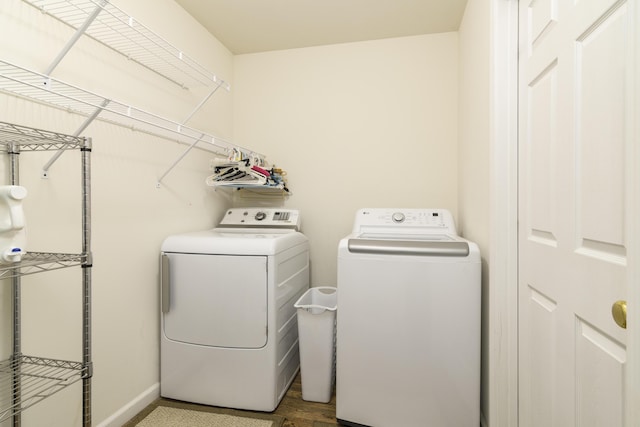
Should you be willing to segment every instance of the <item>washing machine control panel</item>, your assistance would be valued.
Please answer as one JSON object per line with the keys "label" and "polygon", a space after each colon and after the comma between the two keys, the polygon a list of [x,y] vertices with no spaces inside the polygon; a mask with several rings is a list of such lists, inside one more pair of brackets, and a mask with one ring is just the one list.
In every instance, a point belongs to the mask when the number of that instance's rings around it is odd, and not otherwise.
{"label": "washing machine control panel", "polygon": [[298,230],[300,225],[300,218],[299,211],[291,209],[263,208],[234,208],[228,210],[221,221],[219,226],[228,227],[240,227],[283,228],[290,228]]}
{"label": "washing machine control panel", "polygon": [[456,233],[454,220],[450,212],[445,209],[395,209],[374,208],[370,209],[362,209],[357,212],[353,232],[360,233],[374,229],[402,231],[403,230],[412,230],[418,232],[433,232],[451,234],[455,235]]}

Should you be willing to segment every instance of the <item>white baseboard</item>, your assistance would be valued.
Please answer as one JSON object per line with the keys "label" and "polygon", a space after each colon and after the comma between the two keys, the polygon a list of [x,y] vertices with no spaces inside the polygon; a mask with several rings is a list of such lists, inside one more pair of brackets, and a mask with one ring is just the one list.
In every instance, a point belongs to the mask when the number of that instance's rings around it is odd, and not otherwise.
{"label": "white baseboard", "polygon": [[100,423],[97,427],[120,427],[135,416],[142,410],[154,401],[160,397],[160,386],[158,382],[140,394],[105,420]]}

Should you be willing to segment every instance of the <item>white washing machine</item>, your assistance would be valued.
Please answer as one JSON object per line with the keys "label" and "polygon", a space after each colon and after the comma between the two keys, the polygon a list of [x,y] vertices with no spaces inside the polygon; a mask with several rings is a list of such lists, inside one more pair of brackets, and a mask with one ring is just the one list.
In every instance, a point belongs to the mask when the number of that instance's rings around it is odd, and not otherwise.
{"label": "white washing machine", "polygon": [[387,427],[476,427],[480,425],[480,405],[481,261],[477,245],[457,236],[453,218],[448,211],[441,209],[364,209],[357,212],[352,234],[341,240],[338,249],[337,370],[336,375],[337,417],[341,425]]}
{"label": "white washing machine", "polygon": [[261,411],[274,411],[299,369],[298,330],[294,303],[309,288],[309,240],[299,232],[300,218],[298,211],[283,209],[244,208],[228,210],[219,225],[211,230],[170,236],[163,242],[161,250],[161,397],[216,406]]}

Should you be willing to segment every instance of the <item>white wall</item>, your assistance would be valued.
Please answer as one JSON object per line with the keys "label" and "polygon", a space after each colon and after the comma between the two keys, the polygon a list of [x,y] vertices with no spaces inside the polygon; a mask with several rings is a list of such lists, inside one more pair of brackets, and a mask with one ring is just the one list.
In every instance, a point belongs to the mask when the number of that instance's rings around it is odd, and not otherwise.
{"label": "white wall", "polygon": [[489,71],[490,59],[489,40],[490,36],[489,19],[489,0],[469,0],[465,12],[459,31],[460,76],[459,83],[458,195],[459,228],[462,235],[478,244],[482,257],[482,308],[482,407],[483,417],[488,418],[489,372],[489,333],[488,329],[489,295],[489,260],[490,160],[490,76]]}
{"label": "white wall", "polygon": [[[93,423],[98,425],[145,392],[156,393],[159,379],[158,264],[159,247],[164,237],[172,233],[212,227],[231,202],[223,194],[206,190],[204,179],[210,172],[208,165],[211,154],[200,150],[193,151],[164,180],[161,188],[156,188],[156,180],[184,150],[186,146],[97,120],[83,134],[93,138],[92,169],[93,216],[92,221],[94,263],[93,272]],[[84,36],[53,72],[52,77],[180,122],[187,116],[204,96],[203,90],[186,91]],[[40,179],[40,169],[53,153],[22,153],[21,158],[21,183],[30,191],[25,206],[28,224],[29,250],[80,251],[80,191],[78,153],[66,153],[51,167],[49,180]],[[23,278],[24,301],[23,352],[31,355],[81,361],[80,320],[80,268],[74,268]],[[43,72],[73,33],[71,29],[19,0],[3,0],[0,4],[0,59],[37,71]],[[114,1],[133,16],[226,80],[232,81],[232,54],[171,0]],[[0,120],[72,134],[83,121],[83,117],[0,93]],[[81,396],[79,383],[24,412],[23,425],[54,426],[81,425]],[[198,129],[230,138],[232,130],[232,96],[219,90],[189,125]],[[0,359],[5,359],[11,352],[10,285],[0,282]],[[6,169],[2,169],[2,184],[7,182]],[[114,419],[113,425],[120,425],[121,420]]]}
{"label": "white wall", "polygon": [[303,232],[311,239],[311,285],[335,285],[338,241],[350,232],[356,210],[365,207],[431,207],[446,208],[457,214],[458,33],[438,34],[243,55],[234,57],[234,139],[241,145],[253,143],[288,173],[292,195],[285,204],[302,210]]}

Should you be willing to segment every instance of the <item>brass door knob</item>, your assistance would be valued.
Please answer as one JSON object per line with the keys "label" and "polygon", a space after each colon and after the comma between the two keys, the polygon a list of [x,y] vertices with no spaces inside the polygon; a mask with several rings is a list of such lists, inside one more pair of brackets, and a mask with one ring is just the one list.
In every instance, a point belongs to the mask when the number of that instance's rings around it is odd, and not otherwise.
{"label": "brass door knob", "polygon": [[617,325],[622,328],[626,329],[627,325],[627,310],[626,301],[620,300],[615,302],[612,306],[612,315]]}

